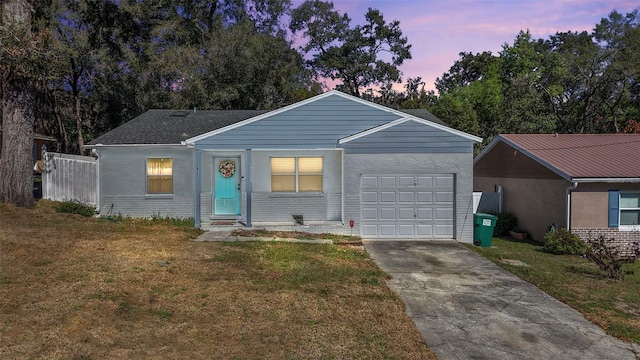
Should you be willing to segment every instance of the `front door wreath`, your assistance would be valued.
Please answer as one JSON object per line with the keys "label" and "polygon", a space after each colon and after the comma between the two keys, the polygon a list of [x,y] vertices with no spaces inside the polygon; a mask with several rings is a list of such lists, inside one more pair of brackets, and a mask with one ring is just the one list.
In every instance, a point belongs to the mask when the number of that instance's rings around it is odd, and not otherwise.
{"label": "front door wreath", "polygon": [[235,161],[227,160],[223,160],[225,161],[220,161],[219,166],[219,170],[222,175],[224,178],[228,178],[232,177],[235,173]]}

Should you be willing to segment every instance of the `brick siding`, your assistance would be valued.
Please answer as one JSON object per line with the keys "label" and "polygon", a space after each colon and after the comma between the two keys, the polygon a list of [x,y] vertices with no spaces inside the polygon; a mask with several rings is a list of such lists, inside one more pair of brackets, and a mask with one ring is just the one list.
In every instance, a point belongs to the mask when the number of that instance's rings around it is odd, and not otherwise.
{"label": "brick siding", "polygon": [[591,239],[594,239],[603,234],[606,240],[613,239],[612,244],[614,246],[618,249],[619,254],[623,256],[634,256],[634,248],[640,246],[640,231],[620,231],[616,228],[575,228],[571,231],[578,236],[584,241]]}

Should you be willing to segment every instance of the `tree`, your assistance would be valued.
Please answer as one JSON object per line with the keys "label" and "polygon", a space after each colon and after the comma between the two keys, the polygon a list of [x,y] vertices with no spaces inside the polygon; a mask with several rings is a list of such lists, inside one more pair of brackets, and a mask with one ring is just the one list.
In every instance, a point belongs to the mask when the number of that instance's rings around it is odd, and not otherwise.
{"label": "tree", "polygon": [[39,64],[42,54],[42,45],[46,37],[42,34],[32,32],[32,13],[34,12],[33,1],[21,0],[7,0],[2,3],[1,12],[2,26],[0,30],[1,52],[0,66],[2,79],[2,160],[0,164],[0,202],[6,202],[29,208],[34,205],[32,168],[33,164],[32,156],[33,136],[35,120],[35,87],[34,70]]}
{"label": "tree", "polygon": [[411,58],[410,47],[407,38],[403,36],[399,21],[386,22],[379,10],[369,8],[365,16],[365,25],[350,26],[351,19],[345,14],[339,14],[334,8],[332,3],[319,0],[307,0],[300,6],[293,10],[290,28],[293,33],[301,32],[307,41],[300,49],[313,58],[307,63],[317,76],[342,81],[335,87],[355,96],[361,96],[361,89],[371,86],[382,86],[389,89],[389,84],[401,82],[401,73],[399,68],[405,60]]}

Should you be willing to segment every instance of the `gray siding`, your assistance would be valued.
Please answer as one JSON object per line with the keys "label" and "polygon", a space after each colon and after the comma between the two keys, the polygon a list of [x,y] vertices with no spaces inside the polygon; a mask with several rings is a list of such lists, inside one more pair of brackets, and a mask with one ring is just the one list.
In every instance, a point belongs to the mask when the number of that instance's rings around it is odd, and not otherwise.
{"label": "gray siding", "polygon": [[345,154],[344,159],[345,176],[344,181],[345,223],[352,219],[356,222],[354,228],[359,234],[361,216],[360,201],[360,178],[362,174],[455,174],[455,217],[454,222],[455,230],[454,237],[461,242],[471,243],[473,239],[472,188],[473,183],[472,174],[472,153],[466,154],[457,153],[451,154]]}
{"label": "gray siding", "polygon": [[344,148],[346,153],[357,154],[404,153],[473,153],[473,142],[461,136],[421,123],[413,121],[409,121],[339,145]]}
{"label": "gray siding", "polygon": [[[125,216],[146,217],[154,215],[176,217],[193,217],[194,201],[193,202],[194,183],[193,150],[185,147],[120,147],[116,148],[102,148],[98,150],[100,173],[100,214],[120,214]],[[146,195],[146,158],[173,158],[173,194],[161,195]]]}
{"label": "gray siding", "polygon": [[195,144],[196,148],[207,149],[302,149],[335,148],[338,139],[399,119],[399,116],[337,95],[332,95],[318,100],[228,131],[199,140]]}

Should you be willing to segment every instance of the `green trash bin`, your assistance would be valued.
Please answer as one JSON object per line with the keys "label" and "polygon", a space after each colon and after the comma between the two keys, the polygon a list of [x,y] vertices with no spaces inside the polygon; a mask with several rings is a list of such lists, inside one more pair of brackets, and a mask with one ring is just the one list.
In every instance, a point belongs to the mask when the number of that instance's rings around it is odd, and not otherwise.
{"label": "green trash bin", "polygon": [[484,213],[475,213],[474,216],[474,239],[473,243],[478,246],[485,247],[491,247],[493,234],[493,233],[498,217],[493,215]]}

